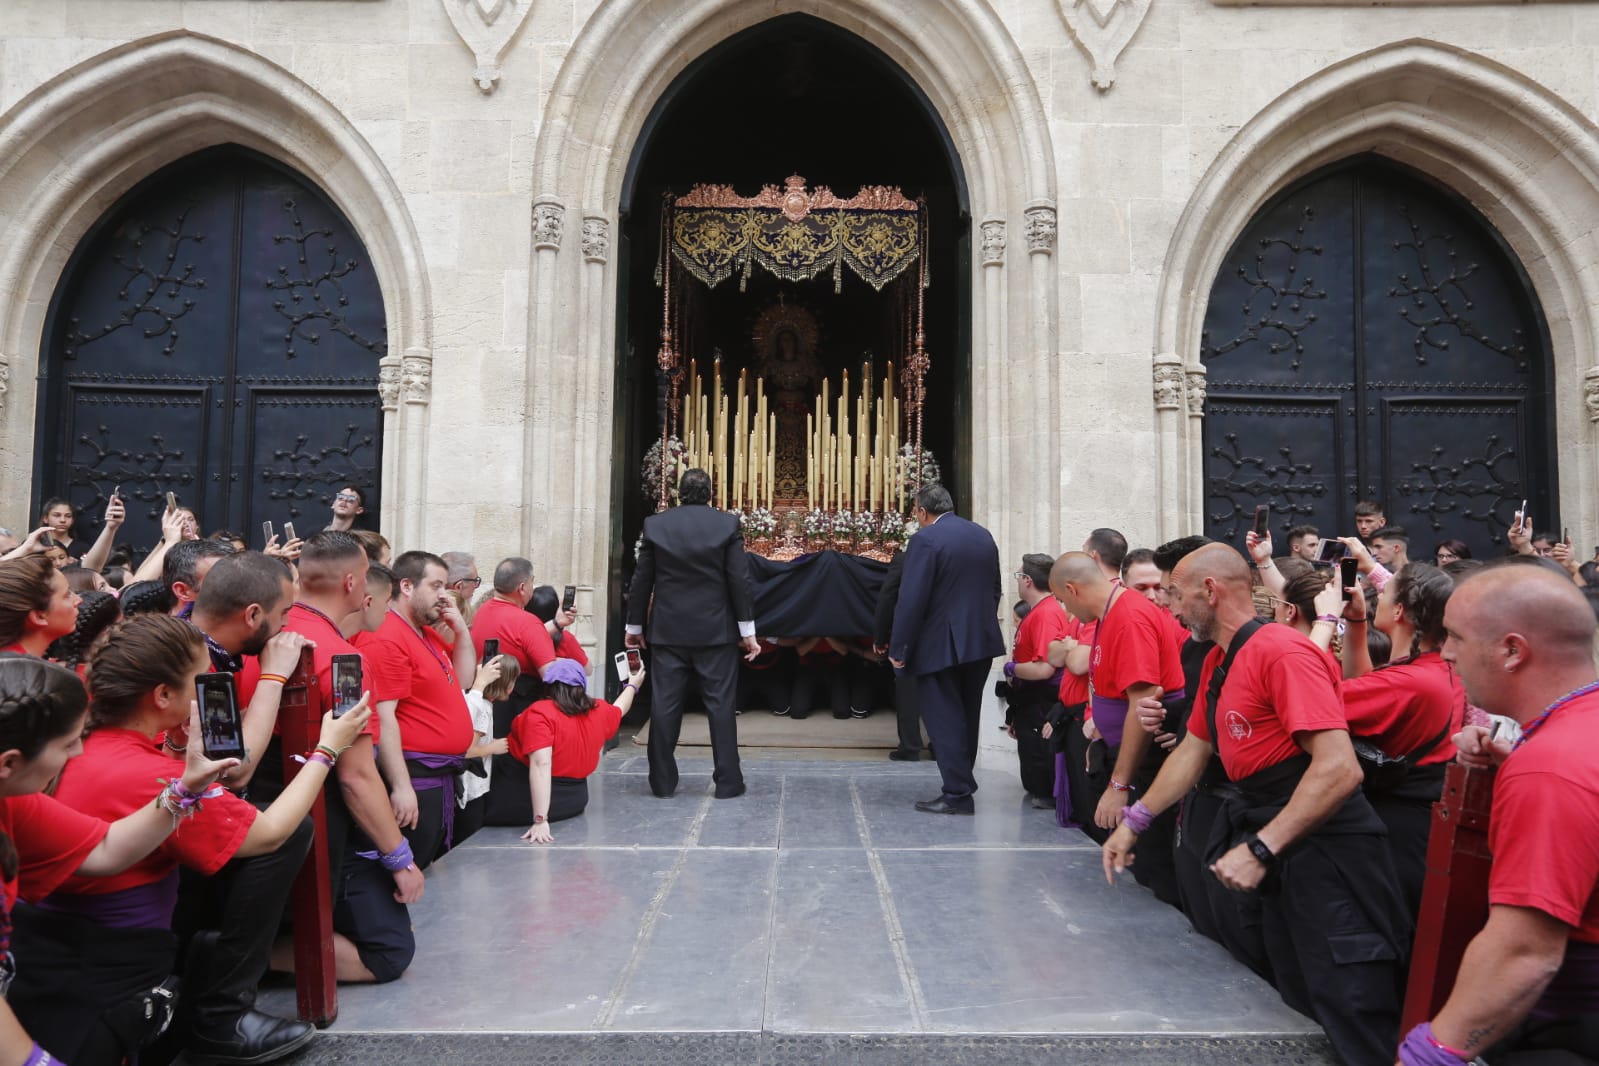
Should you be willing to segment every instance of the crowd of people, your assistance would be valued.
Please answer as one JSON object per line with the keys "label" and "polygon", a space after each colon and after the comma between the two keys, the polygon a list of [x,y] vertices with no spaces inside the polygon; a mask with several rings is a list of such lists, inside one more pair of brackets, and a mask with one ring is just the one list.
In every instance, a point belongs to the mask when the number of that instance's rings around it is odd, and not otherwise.
{"label": "crowd of people", "polygon": [[[587,783],[645,676],[642,664],[631,672],[616,706],[590,696],[589,662],[570,629],[575,618],[522,557],[500,561],[486,596],[470,553],[393,552],[381,534],[355,527],[364,507],[358,486],[339,489],[325,530],[251,550],[230,530],[201,537],[192,513],[173,502],[162,516],[162,542],[135,566],[114,545],[125,507],[114,495],[93,545],[73,536],[73,509],[51,499],[39,529],[5,544],[0,566],[0,957],[0,1063],[110,1065],[132,1062],[265,1063],[290,1055],[315,1037],[313,1025],[256,1010],[256,990],[272,973],[291,974],[296,960],[285,905],[313,842],[312,805],[324,800],[336,976],[345,982],[389,982],[404,974],[416,950],[408,906],[424,896],[428,866],[484,824],[518,825],[532,844],[552,841],[551,824],[583,813]],[[283,751],[279,701],[309,651],[309,699],[321,717],[320,737],[309,752]]]}
{"label": "crowd of people", "polygon": [[[838,718],[896,706],[901,761],[932,752],[942,791],[916,808],[955,817],[975,811],[977,727],[995,663],[1024,791],[1060,824],[1102,843],[1107,879],[1128,874],[1321,1024],[1344,1063],[1573,1062],[1599,1060],[1599,851],[1584,844],[1599,828],[1599,673],[1595,667],[1599,566],[1577,563],[1568,535],[1540,534],[1518,513],[1504,559],[1476,560],[1459,540],[1412,560],[1409,536],[1370,501],[1357,507],[1355,535],[1324,541],[1313,527],[1251,531],[1238,546],[1192,536],[1133,551],[1119,531],[1095,528],[1076,552],[1024,555],[1017,563],[1009,658],[999,619],[1006,597],[996,543],[934,484],[915,496],[917,532],[889,567],[870,636],[762,639],[737,520],[710,507],[709,478],[690,470],[679,485],[682,505],[647,519],[627,603],[626,646],[650,651],[649,788],[660,797],[676,792],[678,727],[692,694],[709,715],[718,799],[745,793],[734,715],[754,706],[800,718],[822,700]],[[555,840],[554,824],[584,812],[590,778],[646,679],[642,653],[618,657],[626,680],[615,704],[596,698],[592,666],[572,631],[574,606],[519,556],[499,561],[486,584],[470,552],[399,552],[360,522],[360,490],[338,491],[327,529],[254,551],[231,531],[200,537],[192,512],[169,506],[160,544],[135,566],[114,545],[124,506],[113,496],[93,544],[74,536],[72,508],[49,500],[40,526],[0,558],[0,1062],[68,1063],[270,1062],[312,1040],[312,1026],[255,1009],[260,982],[295,965],[285,903],[313,839],[309,811],[325,801],[336,976],[351,983],[397,980],[416,952],[408,907],[424,896],[428,867],[483,825],[517,825],[532,845]],[[1398,1018],[1425,876],[1432,805],[1451,761],[1499,768],[1492,822],[1491,916],[1470,946],[1448,1002],[1430,1021],[1401,1034]],[[285,752],[278,724],[281,696],[308,650],[321,735],[311,751]]]}

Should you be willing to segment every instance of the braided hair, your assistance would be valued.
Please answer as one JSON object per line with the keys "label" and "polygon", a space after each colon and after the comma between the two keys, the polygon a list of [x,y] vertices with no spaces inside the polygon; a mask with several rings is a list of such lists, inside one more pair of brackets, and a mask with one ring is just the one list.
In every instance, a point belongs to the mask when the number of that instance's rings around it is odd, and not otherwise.
{"label": "braided hair", "polygon": [[1413,562],[1403,567],[1393,579],[1395,605],[1403,608],[1413,631],[1413,640],[1407,656],[1412,659],[1420,654],[1420,645],[1424,641],[1436,648],[1443,644],[1445,637],[1444,618],[1445,608],[1454,588],[1454,579],[1438,568],[1427,563]]}
{"label": "braided hair", "polygon": [[53,594],[53,577],[57,570],[44,554],[36,554],[0,562],[0,647],[19,643],[27,631],[27,617],[30,612],[48,610]]}
{"label": "braided hair", "polygon": [[90,729],[113,727],[126,720],[150,691],[163,684],[173,688],[186,683],[198,660],[206,654],[202,633],[188,622],[169,615],[143,614],[116,624],[94,650],[89,660],[88,683],[94,694],[87,723]]}
{"label": "braided hair", "polygon": [[[84,686],[72,671],[33,656],[0,654],[0,752],[17,751],[25,761],[37,757],[47,744],[80,728],[88,698]],[[14,843],[6,833],[0,831],[0,875],[6,880],[15,879],[20,866],[20,859]]]}
{"label": "braided hair", "polygon": [[90,590],[82,593],[77,615],[77,623],[73,632],[58,639],[48,647],[46,657],[69,667],[76,666],[86,660],[98,637],[121,618],[121,607],[116,597],[109,593]]}
{"label": "braided hair", "polygon": [[126,585],[122,591],[120,602],[123,615],[129,617],[142,613],[169,614],[176,606],[176,599],[171,590],[165,583],[159,580],[145,580]]}

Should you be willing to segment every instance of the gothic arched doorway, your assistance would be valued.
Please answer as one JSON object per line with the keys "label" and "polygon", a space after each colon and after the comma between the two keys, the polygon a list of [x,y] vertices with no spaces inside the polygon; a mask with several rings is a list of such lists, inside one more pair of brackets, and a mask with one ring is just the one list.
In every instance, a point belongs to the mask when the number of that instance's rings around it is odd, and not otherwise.
{"label": "gothic arched doorway", "polygon": [[345,218],[311,183],[255,153],[229,145],[190,156],[156,173],[129,192],[83,239],[56,291],[45,335],[34,480],[40,496],[65,495],[78,508],[84,533],[97,526],[107,497],[118,486],[129,507],[123,542],[143,549],[155,543],[167,491],[194,510],[205,533],[227,527],[256,544],[262,521],[297,521],[300,536],[322,527],[337,487],[350,481],[365,489],[368,516],[377,516],[382,419],[377,389],[378,363],[386,350],[384,304],[367,252]]}
{"label": "gothic arched doorway", "polygon": [[1369,155],[1323,170],[1276,197],[1261,210],[1230,249],[1211,291],[1202,344],[1208,394],[1204,422],[1205,533],[1238,544],[1257,504],[1270,503],[1274,533],[1308,522],[1325,536],[1353,534],[1353,507],[1361,498],[1384,502],[1388,519],[1411,533],[1413,558],[1426,558],[1436,541],[1459,537],[1481,558],[1503,552],[1505,531],[1524,497],[1540,530],[1559,528],[1549,396],[1550,347],[1540,305],[1518,261],[1489,224],[1467,202],[1408,169]]}

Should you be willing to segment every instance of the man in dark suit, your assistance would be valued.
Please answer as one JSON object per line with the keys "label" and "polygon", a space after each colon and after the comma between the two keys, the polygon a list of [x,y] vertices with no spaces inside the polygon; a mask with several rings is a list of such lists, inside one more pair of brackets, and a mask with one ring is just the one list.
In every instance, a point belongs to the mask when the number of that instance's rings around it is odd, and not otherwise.
{"label": "man in dark suit", "polygon": [[936,799],[916,803],[917,810],[947,814],[974,814],[975,765],[981,700],[993,658],[1006,650],[997,617],[1001,594],[1001,575],[997,546],[987,530],[954,514],[951,496],[941,485],[925,485],[917,494],[914,515],[920,527],[907,547],[890,643],[890,662],[915,677],[922,716],[943,780],[943,793]]}
{"label": "man in dark suit", "polygon": [[739,522],[735,517],[707,506],[713,491],[708,473],[697,468],[686,471],[679,484],[680,506],[645,519],[636,572],[630,587],[625,642],[628,647],[644,648],[646,631],[653,650],[651,669],[653,688],[648,752],[650,789],[658,797],[672,796],[679,782],[674,753],[681,726],[685,689],[696,676],[710,723],[716,797],[729,798],[745,793],[737,747],[736,714],[739,646],[750,660],[760,653],[753,618],[753,594]]}
{"label": "man in dark suit", "polygon": [[[896,761],[919,761],[923,742],[914,677],[906,671],[898,669],[895,673],[895,699],[898,733],[898,747],[889,753],[889,758]],[[875,611],[873,633],[874,650],[880,654],[888,653],[891,638],[893,621],[903,577],[905,552],[897,549],[890,561]]]}

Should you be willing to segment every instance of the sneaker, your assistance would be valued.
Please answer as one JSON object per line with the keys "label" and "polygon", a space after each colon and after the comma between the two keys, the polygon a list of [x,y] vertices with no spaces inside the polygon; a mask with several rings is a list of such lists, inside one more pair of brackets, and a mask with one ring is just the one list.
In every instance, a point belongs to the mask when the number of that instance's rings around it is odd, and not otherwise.
{"label": "sneaker", "polygon": [[785,707],[781,709],[774,708],[770,712],[772,715],[781,717],[790,715],[790,707]]}

